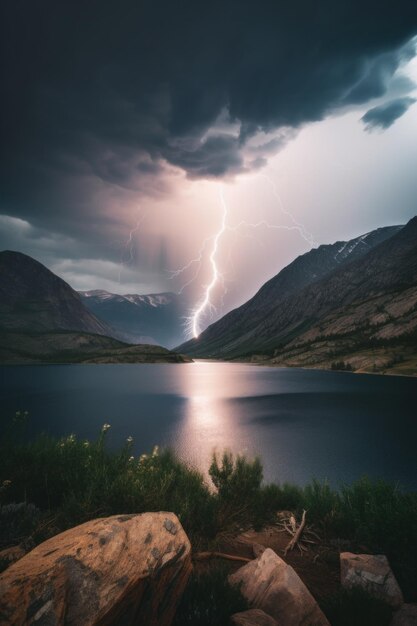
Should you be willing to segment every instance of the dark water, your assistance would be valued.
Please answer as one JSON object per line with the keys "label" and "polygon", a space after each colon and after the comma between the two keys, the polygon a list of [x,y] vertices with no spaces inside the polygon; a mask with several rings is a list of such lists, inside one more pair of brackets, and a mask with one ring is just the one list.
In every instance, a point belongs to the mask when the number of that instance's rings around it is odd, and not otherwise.
{"label": "dark water", "polygon": [[29,434],[45,432],[56,435],[75,434],[80,437],[95,437],[105,422],[110,423],[109,445],[117,446],[131,434],[135,441],[135,453],[148,452],[155,444],[174,447],[182,457],[206,471],[212,451],[226,448],[252,455],[262,455],[266,480],[289,481],[303,484],[314,478],[327,479],[334,485],[354,480],[364,474],[397,482],[408,488],[417,489],[417,379],[412,379],[290,369],[275,369],[239,364],[198,362],[181,365],[82,365],[0,367],[0,419],[3,424],[18,410],[29,410]]}

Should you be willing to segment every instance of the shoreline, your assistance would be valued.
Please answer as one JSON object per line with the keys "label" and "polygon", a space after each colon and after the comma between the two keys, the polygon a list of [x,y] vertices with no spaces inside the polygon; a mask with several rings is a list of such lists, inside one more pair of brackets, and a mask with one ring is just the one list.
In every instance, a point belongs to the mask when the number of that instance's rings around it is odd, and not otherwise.
{"label": "shoreline", "polygon": [[325,372],[349,374],[360,375],[386,376],[406,378],[410,378],[412,379],[417,378],[417,372],[414,374],[407,374],[384,372],[379,372],[360,370],[345,370],[331,369],[322,367],[304,366],[299,365],[295,366],[282,365],[269,362],[270,361],[261,361],[257,362],[237,359],[229,360],[225,360],[213,358],[194,358],[192,361],[196,363],[201,362],[208,362],[229,363],[231,364],[236,363],[260,367],[267,367],[273,369],[303,370],[312,371],[321,371]]}

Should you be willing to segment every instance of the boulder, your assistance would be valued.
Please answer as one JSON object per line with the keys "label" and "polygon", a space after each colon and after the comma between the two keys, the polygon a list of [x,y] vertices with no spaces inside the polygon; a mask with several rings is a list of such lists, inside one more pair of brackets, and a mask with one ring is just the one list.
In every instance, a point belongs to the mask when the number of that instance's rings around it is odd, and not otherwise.
{"label": "boulder", "polygon": [[137,515],[119,515],[91,521],[60,534],[43,543],[8,568],[0,577],[0,623],[18,625],[107,626],[111,624],[145,624],[149,626],[169,626],[192,569],[190,543],[176,516],[171,513],[160,512]]}
{"label": "boulder", "polygon": [[7,567],[21,558],[26,554],[26,550],[21,546],[13,546],[0,551],[0,564]]}
{"label": "boulder", "polygon": [[390,626],[417,626],[417,604],[403,604],[401,608],[397,611],[396,611],[390,624]]}
{"label": "boulder", "polygon": [[231,618],[231,624],[234,626],[279,626],[278,622],[273,618],[260,609],[251,609],[246,611],[234,614]]}
{"label": "boulder", "polygon": [[388,604],[395,608],[401,606],[404,601],[401,590],[393,574],[385,555],[354,554],[349,552],[340,553],[341,575],[341,583],[344,588],[360,587],[366,591],[372,596],[384,601]]}
{"label": "boulder", "polygon": [[240,585],[241,592],[248,602],[250,606],[261,609],[266,613],[276,619],[279,624],[287,626],[329,626],[329,623],[313,597],[292,567],[287,564],[271,549],[267,548],[258,558],[250,562],[229,576],[229,582],[233,585]]}

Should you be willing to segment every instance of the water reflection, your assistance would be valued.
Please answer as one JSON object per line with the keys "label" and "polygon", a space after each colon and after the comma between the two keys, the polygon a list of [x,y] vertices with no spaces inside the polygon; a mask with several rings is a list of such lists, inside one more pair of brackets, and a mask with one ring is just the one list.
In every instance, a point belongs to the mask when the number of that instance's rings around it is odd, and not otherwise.
{"label": "water reflection", "polygon": [[233,363],[198,362],[184,365],[92,365],[0,367],[0,422],[7,423],[17,410],[29,410],[29,436],[44,432],[59,436],[75,433],[79,438],[95,438],[105,421],[112,424],[107,443],[115,448],[123,444],[129,434],[134,438],[135,454],[150,451],[155,444],[175,447],[183,459],[206,472],[214,449],[262,455],[266,480],[306,483],[314,476],[320,479],[328,478],[332,483],[349,482],[364,474],[399,482],[417,488],[417,458],[415,454],[417,390],[417,380],[375,376],[359,376],[343,373],[266,368]]}
{"label": "water reflection", "polygon": [[247,452],[246,438],[243,432],[237,428],[236,417],[233,405],[227,400],[249,391],[244,379],[236,369],[227,364],[200,361],[193,364],[193,370],[184,370],[181,379],[182,392],[186,401],[184,418],[179,424],[175,436],[175,446],[182,458],[186,459],[192,464],[206,470],[210,463],[211,456],[214,451],[222,452],[226,448],[236,452]]}

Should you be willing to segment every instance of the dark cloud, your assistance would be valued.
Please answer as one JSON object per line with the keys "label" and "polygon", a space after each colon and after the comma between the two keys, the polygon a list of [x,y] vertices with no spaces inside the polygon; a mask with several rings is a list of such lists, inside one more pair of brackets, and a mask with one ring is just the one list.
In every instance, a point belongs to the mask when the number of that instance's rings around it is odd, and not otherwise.
{"label": "dark cloud", "polygon": [[416,99],[411,97],[401,97],[370,109],[361,119],[365,126],[365,130],[370,131],[377,129],[388,129],[399,118],[406,113],[410,106],[416,102]]}
{"label": "dark cloud", "polygon": [[[29,218],[32,224],[44,218],[62,224],[67,220],[75,230],[80,216],[101,210],[93,195],[107,185],[149,194],[155,193],[167,163],[182,168],[189,177],[224,177],[264,165],[266,156],[283,144],[281,139],[265,140],[265,151],[250,149],[248,141],[258,132],[271,133],[279,128],[295,129],[307,122],[317,120],[340,107],[365,102],[385,93],[387,82],[401,62],[413,53],[408,41],[417,31],[417,13],[414,0],[385,1],[324,0],[320,2],[264,0],[256,3],[245,0],[214,0],[204,3],[193,0],[139,0],[68,2],[25,0],[3,3],[2,40],[4,65],[2,111],[3,132],[2,199],[0,211]],[[224,110],[237,131],[216,130],[216,121]]]}

